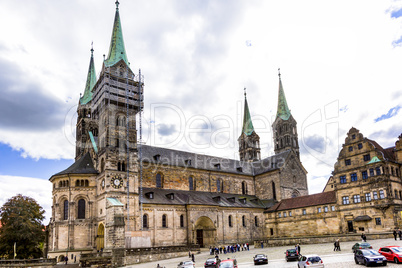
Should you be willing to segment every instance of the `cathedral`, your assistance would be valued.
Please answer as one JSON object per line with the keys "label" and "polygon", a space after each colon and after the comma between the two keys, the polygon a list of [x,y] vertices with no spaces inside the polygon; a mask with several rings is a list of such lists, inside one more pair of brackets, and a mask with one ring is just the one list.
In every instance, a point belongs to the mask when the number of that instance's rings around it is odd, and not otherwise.
{"label": "cathedral", "polygon": [[57,257],[66,254],[70,257],[78,257],[82,254],[100,251],[105,252],[118,248],[146,248],[184,245],[197,245],[204,247],[221,244],[252,242],[266,237],[264,210],[285,199],[308,195],[307,173],[300,160],[297,126],[287,103],[280,75],[279,82],[277,114],[273,126],[274,155],[261,160],[260,139],[253,126],[246,95],[244,99],[244,114],[242,132],[238,139],[240,160],[229,159],[176,150],[172,148],[163,148],[137,143],[137,115],[143,110],[144,85],[141,73],[136,73],[131,69],[125,49],[119,11],[119,4],[116,0],[116,10],[108,56],[104,58],[100,75],[96,77],[92,48],[85,87],[79,101],[77,111],[75,162],[68,168],[50,177],[53,189],[52,217],[49,224],[48,257]]}
{"label": "cathedral", "polygon": [[[149,255],[152,249],[181,247],[188,250],[190,246],[204,247],[237,243],[251,243],[262,240],[269,245],[280,244],[291,244],[296,240],[285,240],[293,238],[310,243],[309,237],[326,237],[331,240],[333,235],[347,239],[355,239],[354,234],[364,231],[368,235],[383,235],[395,228],[402,228],[402,135],[395,141],[395,146],[384,148],[374,141],[365,137],[354,126],[350,129],[335,164],[334,169],[322,193],[308,195],[307,172],[301,163],[297,127],[297,123],[288,106],[280,74],[279,78],[277,112],[272,126],[274,155],[261,159],[260,138],[253,127],[246,93],[244,97],[244,110],[242,130],[238,139],[239,160],[217,157],[142,144],[137,137],[141,127],[139,115],[143,109],[143,100],[146,92],[142,74],[132,72],[125,49],[119,11],[119,2],[116,0],[116,9],[108,56],[104,58],[100,75],[96,77],[92,48],[85,87],[79,99],[77,111],[75,162],[68,168],[54,175],[49,179],[52,184],[52,214],[48,228],[48,257],[61,257],[68,255],[71,260],[89,253],[125,251],[123,255],[147,249]],[[127,258],[119,264],[129,264],[141,260]]]}

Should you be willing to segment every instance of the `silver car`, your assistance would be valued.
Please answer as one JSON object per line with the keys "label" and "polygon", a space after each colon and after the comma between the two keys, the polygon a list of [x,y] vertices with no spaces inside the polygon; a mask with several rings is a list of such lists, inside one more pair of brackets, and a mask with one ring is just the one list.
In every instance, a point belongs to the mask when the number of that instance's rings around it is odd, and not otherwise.
{"label": "silver car", "polygon": [[195,266],[194,262],[190,261],[182,261],[184,262],[180,262],[177,267],[178,268],[194,268]]}
{"label": "silver car", "polygon": [[317,255],[306,255],[304,256],[300,256],[298,263],[298,267],[300,268],[305,267],[320,267],[324,268],[324,264],[321,258]]}

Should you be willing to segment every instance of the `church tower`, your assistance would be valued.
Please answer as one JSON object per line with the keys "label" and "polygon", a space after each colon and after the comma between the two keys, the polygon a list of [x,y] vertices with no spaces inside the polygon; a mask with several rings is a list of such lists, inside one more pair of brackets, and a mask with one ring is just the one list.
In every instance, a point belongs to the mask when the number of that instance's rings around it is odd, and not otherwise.
{"label": "church tower", "polygon": [[90,61],[84,93],[79,100],[77,111],[76,139],[76,154],[75,159],[76,161],[82,157],[85,153],[89,151],[94,152],[90,150],[93,146],[91,139],[95,144],[98,134],[98,128],[96,120],[92,120],[91,114],[91,110],[92,90],[96,82],[96,76],[94,64],[93,53],[93,48],[91,48],[91,56]]}
{"label": "church tower", "polygon": [[[143,107],[142,97],[143,85],[141,73],[136,74],[131,70],[125,48],[119,12],[119,2],[117,1],[114,21],[108,56],[104,59],[100,76],[92,91],[91,111],[93,120],[98,122],[97,152],[94,158],[95,167],[99,173],[96,180],[99,187],[100,200],[114,200],[113,203],[123,207],[125,222],[126,230],[137,230],[141,224],[138,213],[139,195],[137,143],[136,126],[136,115]],[[107,223],[106,205],[103,201],[97,204],[99,211],[104,211],[97,218]],[[112,239],[104,239],[106,243]]]}
{"label": "church tower", "polygon": [[247,101],[246,90],[244,94],[245,97],[244,112],[242,132],[238,140],[239,144],[239,148],[240,160],[250,162],[261,160],[260,152],[260,148],[259,137],[254,130],[251,118]]}
{"label": "church tower", "polygon": [[279,84],[278,101],[277,112],[275,120],[272,125],[273,133],[274,144],[275,148],[274,150],[276,154],[292,149],[300,159],[298,140],[297,127],[297,122],[293,117],[288,107],[283,88],[281,79],[281,75],[279,72]]}

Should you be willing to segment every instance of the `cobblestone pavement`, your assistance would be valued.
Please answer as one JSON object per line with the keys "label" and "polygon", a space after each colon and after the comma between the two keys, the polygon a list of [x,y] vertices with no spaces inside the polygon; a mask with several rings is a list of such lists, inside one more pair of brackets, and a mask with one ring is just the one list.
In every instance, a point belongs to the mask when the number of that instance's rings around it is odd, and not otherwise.
{"label": "cobblestone pavement", "polygon": [[[301,245],[301,252],[303,255],[310,254],[318,254],[323,260],[325,267],[364,267],[361,265],[355,265],[353,255],[351,248],[358,241],[342,242],[340,243],[341,251],[333,251],[333,243],[316,244],[306,245]],[[236,258],[238,262],[238,267],[243,268],[254,267],[253,262],[253,255],[261,253],[268,255],[269,263],[270,264],[257,266],[262,268],[269,267],[297,267],[297,262],[286,262],[284,259],[286,249],[294,247],[292,246],[286,246],[263,248],[255,248],[251,246],[249,251],[242,251],[234,253],[223,254],[219,255],[221,259],[232,258]],[[164,260],[127,266],[127,267],[138,268],[155,268],[158,263],[166,268],[177,268],[177,266],[180,261],[189,260],[188,256],[177,258]],[[379,239],[377,240],[367,240],[373,247],[373,249],[377,250],[382,246],[388,246],[393,245],[398,246],[402,246],[402,241],[396,241],[393,239]],[[196,268],[203,268],[205,260],[211,256],[208,249],[202,248],[200,254],[195,254]],[[388,267],[397,267],[402,268],[402,264],[388,263]]]}

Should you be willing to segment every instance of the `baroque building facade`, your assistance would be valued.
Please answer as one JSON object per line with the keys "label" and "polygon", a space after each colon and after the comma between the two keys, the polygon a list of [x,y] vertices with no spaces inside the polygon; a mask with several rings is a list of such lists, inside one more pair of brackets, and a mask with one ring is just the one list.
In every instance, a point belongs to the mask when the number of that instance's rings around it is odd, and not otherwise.
{"label": "baroque building facade", "polygon": [[266,211],[266,228],[271,237],[286,237],[343,234],[362,232],[368,233],[389,232],[396,228],[402,228],[402,179],[401,175],[402,161],[402,135],[399,136],[394,146],[385,149],[376,142],[363,136],[356,128],[352,127],[349,131],[335,164],[334,169],[322,193],[282,200]]}
{"label": "baroque building facade", "polygon": [[275,155],[261,159],[259,137],[252,124],[248,103],[245,95],[243,129],[238,141],[240,160],[223,158],[146,145],[137,144],[136,114],[143,109],[144,82],[141,73],[136,74],[131,69],[125,49],[119,11],[119,4],[116,0],[116,9],[108,57],[104,59],[100,76],[96,78],[92,48],[84,93],[79,100],[77,111],[75,162],[69,167],[51,177],[53,202],[51,219],[49,225],[49,257],[59,257],[66,254],[70,257],[78,257],[83,253],[126,248],[189,245],[196,244],[203,246],[240,242],[249,242],[265,238],[265,210],[283,199],[308,195],[307,173],[300,160],[296,123],[288,108],[281,80],[279,82],[277,118],[273,125],[275,146]]}

